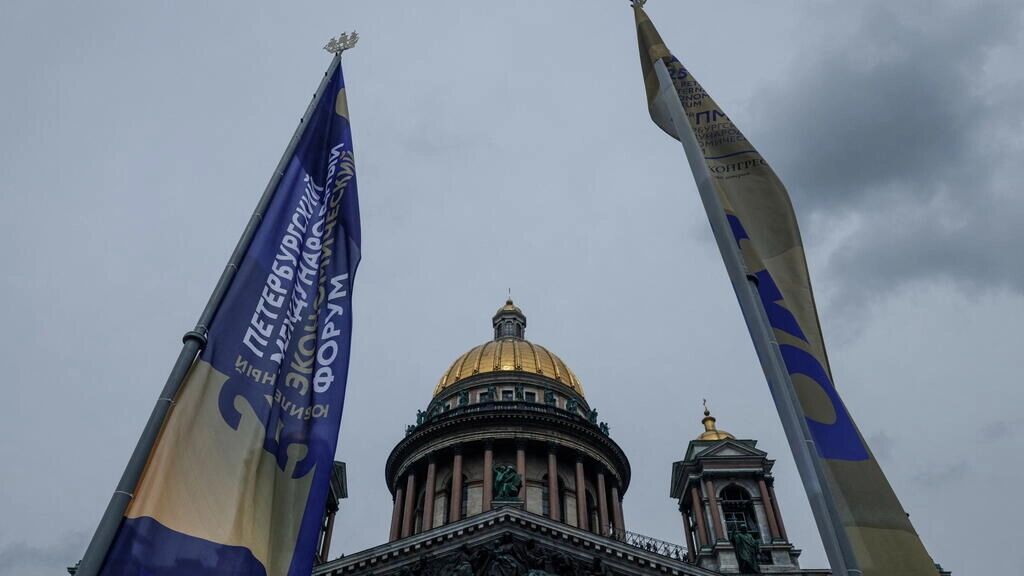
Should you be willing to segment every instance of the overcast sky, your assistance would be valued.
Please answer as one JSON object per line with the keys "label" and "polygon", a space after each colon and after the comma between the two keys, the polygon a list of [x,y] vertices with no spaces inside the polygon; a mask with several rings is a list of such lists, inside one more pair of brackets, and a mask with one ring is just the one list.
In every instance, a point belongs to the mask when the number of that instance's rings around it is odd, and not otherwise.
{"label": "overcast sky", "polygon": [[[53,575],[80,558],[180,347],[180,334],[191,328],[330,59],[320,48],[333,34],[356,28],[363,40],[345,59],[363,224],[363,260],[355,286],[352,364],[338,457],[348,463],[350,499],[343,504],[332,553],[355,552],[386,541],[391,503],[383,477],[385,459],[454,357],[491,336],[490,318],[509,290],[529,318],[528,338],[557,352],[583,380],[587,395],[633,463],[633,480],[624,505],[627,529],[681,544],[680,516],[668,495],[671,465],[700,430],[701,398],[707,398],[723,429],[753,440],[773,458],[783,517],[806,568],[827,565],[787,445],[680,148],[648,120],[631,13],[625,0],[478,2],[455,1],[254,3],[250,2],[4,2],[0,20],[0,300],[5,311],[0,350],[4,373],[0,449],[0,574]],[[774,166],[791,191],[801,224],[836,384],[935,560],[960,575],[1020,573],[1024,425],[1018,328],[1024,315],[1024,200],[1018,182],[1024,142],[1024,48],[1019,1],[703,2],[653,0],[646,6],[669,46]]]}

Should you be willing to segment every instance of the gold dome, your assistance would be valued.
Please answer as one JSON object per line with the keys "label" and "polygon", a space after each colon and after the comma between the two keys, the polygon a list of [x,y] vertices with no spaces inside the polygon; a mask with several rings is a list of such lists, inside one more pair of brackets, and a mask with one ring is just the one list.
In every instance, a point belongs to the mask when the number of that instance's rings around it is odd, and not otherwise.
{"label": "gold dome", "polygon": [[474,347],[454,361],[449,369],[440,380],[434,391],[435,397],[446,388],[470,376],[495,372],[522,372],[540,375],[549,378],[569,387],[582,396],[584,391],[578,378],[560,358],[542,346],[517,338],[502,338]]}
{"label": "gold dome", "polygon": [[697,440],[712,441],[731,439],[736,439],[730,432],[716,429],[716,419],[710,413],[705,404],[704,417],[701,421],[705,428],[705,431],[697,437]]}
{"label": "gold dome", "polygon": [[561,359],[542,346],[531,343],[525,339],[526,316],[510,297],[493,317],[494,340],[473,348],[458,358],[440,380],[434,391],[434,396],[439,395],[445,388],[473,375],[496,372],[526,372],[546,377],[569,387],[582,396],[583,392],[581,384],[575,375]]}

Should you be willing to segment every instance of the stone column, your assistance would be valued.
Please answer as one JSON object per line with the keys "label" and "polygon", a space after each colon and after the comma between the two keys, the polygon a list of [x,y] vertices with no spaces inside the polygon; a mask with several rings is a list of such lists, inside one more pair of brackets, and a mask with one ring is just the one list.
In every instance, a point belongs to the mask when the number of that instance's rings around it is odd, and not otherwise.
{"label": "stone column", "polygon": [[453,462],[453,473],[451,485],[450,522],[455,522],[461,519],[462,512],[461,508],[462,498],[462,455],[460,447],[456,447]]}
{"label": "stone column", "polygon": [[485,445],[483,465],[483,483],[482,506],[482,511],[485,512],[491,510],[491,505],[493,494],[493,482],[494,478],[493,471],[493,444],[488,441]]}
{"label": "stone column", "polygon": [[390,541],[397,540],[400,536],[400,532],[402,508],[404,501],[404,488],[398,487],[395,492],[393,512],[390,536]]}
{"label": "stone column", "polygon": [[527,481],[526,472],[525,442],[518,442],[516,449],[516,462],[517,472],[520,476],[522,483],[518,497],[525,502],[526,496],[526,485]]}
{"label": "stone column", "polygon": [[687,557],[689,562],[694,562],[696,555],[696,551],[689,516],[686,510],[680,509],[684,526],[684,532],[687,548]]}
{"label": "stone column", "polygon": [[336,509],[329,513],[321,545],[320,558],[321,562],[327,562],[329,558],[329,553],[336,513]]}
{"label": "stone column", "polygon": [[772,508],[778,525],[780,536],[784,541],[788,541],[787,535],[782,516],[781,515],[780,510],[773,486],[768,486],[768,492],[770,496]]}
{"label": "stone column", "polygon": [[611,493],[613,509],[613,517],[614,529],[621,534],[621,533],[625,532],[624,521],[620,495],[617,484],[613,484],[611,488]]}
{"label": "stone column", "polygon": [[708,497],[711,516],[714,529],[714,533],[717,540],[725,540],[727,539],[721,517],[714,485],[710,478],[705,481],[705,489]]}
{"label": "stone column", "polygon": [[766,514],[770,530],[772,541],[776,540],[781,537],[772,504],[772,500],[768,492],[766,484],[763,479],[759,479],[758,484],[764,509]]}
{"label": "stone column", "polygon": [[403,516],[402,538],[412,535],[414,530],[414,518],[416,494],[416,479],[415,472],[410,470],[407,477],[407,482],[405,494],[405,508]]}
{"label": "stone column", "polygon": [[436,465],[433,455],[428,457],[428,464],[426,476],[425,495],[422,526],[424,531],[430,530],[433,526],[433,522],[436,484]]}
{"label": "stone column", "polygon": [[550,444],[548,455],[548,481],[549,503],[549,515],[552,520],[561,521],[558,487],[556,446]]}
{"label": "stone column", "polygon": [[576,458],[576,468],[575,468],[578,527],[584,530],[589,530],[589,517],[587,507],[583,456],[578,454]]}
{"label": "stone column", "polygon": [[707,530],[700,493],[697,487],[693,486],[691,489],[691,509],[697,525],[697,530],[698,544],[702,547],[706,545],[710,545],[711,541]]}
{"label": "stone column", "polygon": [[599,523],[600,524],[596,532],[601,535],[607,535],[609,524],[605,476],[603,470],[599,470],[597,474],[597,479]]}

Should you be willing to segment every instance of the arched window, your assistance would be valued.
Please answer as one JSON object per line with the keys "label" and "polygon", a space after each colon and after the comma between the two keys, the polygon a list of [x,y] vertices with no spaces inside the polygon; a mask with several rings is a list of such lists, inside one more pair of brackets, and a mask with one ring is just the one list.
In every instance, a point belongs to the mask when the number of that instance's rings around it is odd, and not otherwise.
{"label": "arched window", "polygon": [[[542,478],[542,515],[551,518],[549,482],[549,477],[546,473]],[[560,521],[564,522],[568,522],[566,514],[567,499],[565,485],[561,478],[557,478],[557,488],[559,496],[559,503],[561,515]]]}
{"label": "arched window", "polygon": [[558,480],[558,486],[560,497],[561,517],[561,521],[572,526],[578,526],[578,518],[577,507],[579,503],[577,499],[575,490],[569,490],[566,483],[560,477]]}
{"label": "arched window", "polygon": [[604,531],[600,524],[598,508],[594,495],[590,490],[586,490],[586,497],[587,513],[589,520],[589,526],[592,532],[596,534],[603,534]]}
{"label": "arched window", "polygon": [[541,508],[543,517],[551,517],[550,501],[549,478],[546,473],[542,478],[542,501]]}
{"label": "arched window", "polygon": [[760,541],[761,537],[752,501],[749,493],[741,487],[736,485],[730,485],[722,490],[720,500],[725,519],[726,527],[730,539],[735,532],[747,531],[756,539]]}
{"label": "arched window", "polygon": [[462,480],[461,493],[460,497],[461,501],[460,511],[461,509],[461,516],[464,518],[469,515],[469,480],[467,476],[463,474]]}
{"label": "arched window", "polygon": [[413,533],[417,534],[421,532],[423,528],[423,519],[425,495],[425,490],[421,490],[417,498],[417,502],[415,512],[414,530]]}
{"label": "arched window", "polygon": [[451,476],[445,482],[442,489],[435,494],[434,515],[432,526],[435,527],[446,525],[449,521],[450,516]]}

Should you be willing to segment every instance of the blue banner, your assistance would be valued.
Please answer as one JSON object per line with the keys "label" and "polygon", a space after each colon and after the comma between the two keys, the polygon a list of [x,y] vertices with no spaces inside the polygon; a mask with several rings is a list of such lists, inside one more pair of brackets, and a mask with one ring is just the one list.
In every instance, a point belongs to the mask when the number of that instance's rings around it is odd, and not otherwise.
{"label": "blue banner", "polygon": [[135,495],[102,570],[102,575],[178,575],[227,574],[308,575],[311,571],[322,521],[344,403],[352,328],[352,284],[360,258],[360,227],[352,142],[341,63],[336,64],[314,111],[308,118],[254,238],[209,329],[209,342],[189,373],[150,457]]}

